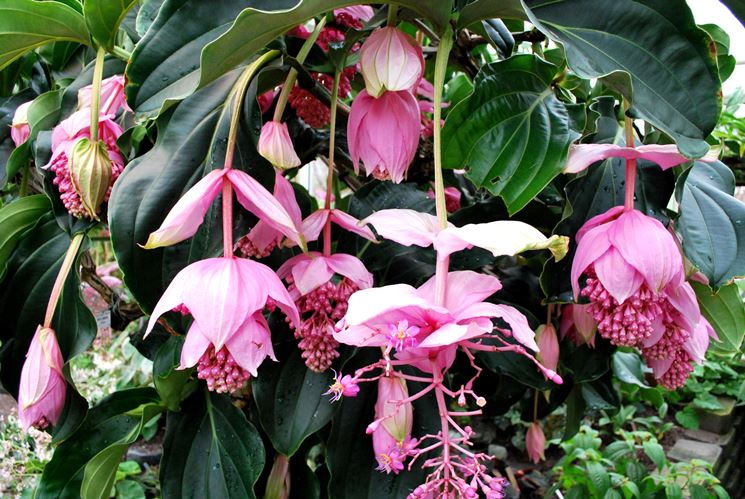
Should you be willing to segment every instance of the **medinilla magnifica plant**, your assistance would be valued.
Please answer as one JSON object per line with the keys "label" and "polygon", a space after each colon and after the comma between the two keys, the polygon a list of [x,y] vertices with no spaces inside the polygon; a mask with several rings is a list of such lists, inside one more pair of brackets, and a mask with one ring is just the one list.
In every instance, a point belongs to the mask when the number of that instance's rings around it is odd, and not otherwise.
{"label": "medinilla magnifica plant", "polygon": [[[625,377],[648,370],[636,383],[678,389],[709,349],[723,355],[740,349],[745,311],[732,279],[745,273],[745,205],[733,198],[734,179],[712,134],[721,109],[721,84],[733,71],[726,34],[715,25],[697,26],[685,0],[411,1],[365,5],[336,0],[71,2],[0,0],[0,121],[2,204],[0,208],[0,378],[17,400],[20,423],[50,432],[56,449],[39,482],[37,497],[108,497],[122,456],[153,418],[166,415],[160,478],[162,497],[316,497],[503,498],[516,484],[477,438],[474,422],[520,406],[530,460],[543,460],[546,441],[540,419],[567,405],[565,439],[574,435],[587,410],[618,405],[611,367],[614,351],[624,349]],[[119,390],[92,407],[76,390],[68,362],[91,346],[98,328],[80,293],[83,285],[107,302],[115,330],[130,326],[133,344],[153,362],[153,386]],[[89,268],[91,250],[109,243],[132,304]]]}

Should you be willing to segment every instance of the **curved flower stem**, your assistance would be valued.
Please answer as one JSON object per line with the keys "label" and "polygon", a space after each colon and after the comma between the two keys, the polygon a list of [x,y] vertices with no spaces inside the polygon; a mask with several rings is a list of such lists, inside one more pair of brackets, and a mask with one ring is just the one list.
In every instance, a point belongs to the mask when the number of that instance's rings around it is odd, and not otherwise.
{"label": "curved flower stem", "polygon": [[[329,142],[328,165],[327,181],[324,208],[329,211],[331,207],[331,200],[334,184],[334,163],[336,122],[338,91],[340,83],[341,73],[338,69],[335,73],[332,91],[330,109],[330,129]],[[323,249],[324,256],[330,256],[331,252],[331,217],[329,216],[325,224],[323,231],[324,244]]]}
{"label": "curved flower stem", "polygon": [[[637,163],[636,159],[626,159],[626,165],[625,188],[625,192],[624,211],[632,211],[634,207],[635,180],[636,176]],[[624,119],[625,129],[626,147],[635,147],[634,141],[633,122],[631,118],[626,115]],[[627,112],[630,106],[629,102],[625,100],[625,108]]]}
{"label": "curved flower stem", "polygon": [[[298,73],[297,69],[291,68],[288,73],[276,105],[273,117],[273,121],[280,122],[290,94],[296,80]],[[326,18],[322,17],[316,25],[314,30],[305,41],[296,57],[298,63],[303,64],[306,58],[316,41],[326,22]]]}
{"label": "curved flower stem", "polygon": [[[445,229],[448,224],[442,167],[441,124],[442,95],[449,54],[453,45],[453,34],[452,29],[449,25],[440,40],[435,61],[434,80],[434,104],[433,130],[434,152],[435,194],[436,212],[440,229]],[[447,286],[447,277],[449,265],[449,257],[440,258],[438,254],[437,260],[435,284],[435,304],[440,305],[444,304]]]}
{"label": "curved flower stem", "polygon": [[74,235],[66,253],[52,289],[47,306],[43,326],[45,328],[51,328],[53,318],[64,284],[75,261],[81,245],[85,237],[84,232],[80,232]]}
{"label": "curved flower stem", "polygon": [[393,4],[389,4],[388,6],[387,19],[386,26],[391,27],[395,27],[397,24],[397,15],[398,7]]}
{"label": "curved flower stem", "polygon": [[98,139],[100,97],[101,81],[102,83],[104,59],[106,52],[104,48],[100,47],[99,48],[96,55],[93,78],[91,95],[92,95],[90,123],[90,140],[95,143]]}
{"label": "curved flower stem", "polygon": [[129,62],[132,55],[131,52],[128,51],[120,47],[116,46],[114,46],[111,52],[111,54],[120,59],[126,62]]}

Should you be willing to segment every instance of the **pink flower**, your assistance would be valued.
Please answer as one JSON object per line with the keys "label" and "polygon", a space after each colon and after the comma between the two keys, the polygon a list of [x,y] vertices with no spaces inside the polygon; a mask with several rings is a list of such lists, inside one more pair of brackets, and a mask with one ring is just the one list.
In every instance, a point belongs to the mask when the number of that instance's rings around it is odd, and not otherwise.
{"label": "pink flower", "polygon": [[[295,301],[301,317],[300,327],[295,327],[295,334],[307,366],[312,370],[318,372],[325,371],[338,356],[338,343],[333,336],[335,324],[347,313],[348,299],[355,291],[371,287],[374,279],[360,260],[353,256],[339,253],[328,256],[315,252],[310,252],[298,255],[286,261],[277,271],[279,277],[288,282],[290,295]],[[336,275],[339,279],[331,279]]]}
{"label": "pink flower", "polygon": [[[55,175],[54,183],[60,192],[60,198],[68,211],[74,216],[80,218],[86,216],[90,217],[90,212],[85,206],[72,181],[69,162],[74,146],[83,138],[90,138],[90,110],[79,110],[58,124],[52,132],[52,155],[49,163],[42,168],[51,168]],[[116,141],[123,132],[122,128],[112,120],[113,115],[100,115],[99,120],[99,140],[103,142],[111,162],[111,174],[108,190],[104,197],[104,201],[108,200],[113,184],[124,169],[124,159],[118,149]]]}
{"label": "pink flower", "polygon": [[360,50],[360,58],[361,72],[365,80],[367,92],[372,97],[379,98],[384,92],[389,91],[395,92],[414,89],[421,77],[424,67],[422,51],[414,39],[395,27],[383,27],[374,31],[363,44]]}
{"label": "pink flower", "polygon": [[343,26],[355,29],[361,29],[364,22],[368,21],[374,16],[374,11],[372,7],[368,5],[355,5],[338,9],[334,9],[333,13],[337,23]]}
{"label": "pink flower", "polygon": [[267,191],[260,183],[244,172],[234,169],[218,169],[210,172],[192,187],[173,207],[157,230],[150,234],[144,248],[149,249],[172,245],[191,237],[196,233],[213,201],[221,191],[224,183],[230,183],[240,204],[264,221],[268,226],[281,233],[302,247],[306,246],[293,218],[272,194]]}
{"label": "pink flower", "polygon": [[[418,288],[403,284],[398,284],[358,291],[350,297],[348,310],[344,318],[337,326],[338,330],[334,335],[338,342],[355,346],[373,346],[394,349],[400,344],[406,346],[405,350],[398,352],[397,358],[409,358],[413,365],[426,372],[431,372],[432,368],[428,359],[432,354],[437,356],[443,369],[452,364],[459,343],[491,334],[494,328],[492,318],[499,317],[510,325],[511,331],[503,330],[504,334],[513,336],[520,343],[533,350],[538,350],[534,335],[524,315],[512,307],[482,301],[502,288],[497,278],[470,271],[449,272],[447,289],[444,306],[434,305],[435,276]],[[391,328],[405,330],[408,336],[400,342],[397,335],[391,337]]]}
{"label": "pink flower", "polygon": [[281,123],[273,121],[269,121],[264,124],[262,128],[258,144],[258,150],[259,154],[269,161],[276,167],[283,170],[299,166],[301,162],[295,151],[291,141],[286,123]]}
{"label": "pink flower", "polygon": [[[101,82],[99,113],[106,115],[116,115],[120,109],[132,112],[132,109],[127,104],[124,92],[125,80],[124,75],[115,75],[105,79]],[[78,109],[89,109],[92,105],[92,84],[81,88],[78,92]]]}
{"label": "pink flower", "polygon": [[416,440],[411,439],[411,434],[413,423],[413,408],[411,402],[402,402],[409,398],[406,381],[400,378],[383,376],[378,380],[378,394],[375,406],[375,421],[372,425],[373,448],[378,465],[377,470],[397,474],[404,469],[404,459],[416,448]]}
{"label": "pink flower", "polygon": [[[598,323],[599,334],[617,345],[636,346],[653,334],[655,320],[661,313],[661,302],[665,297],[665,290],[682,285],[684,275],[681,255],[673,238],[660,222],[636,210],[624,211],[623,207],[616,207],[589,220],[577,234],[578,248],[572,265],[571,280],[575,295],[585,297],[591,302],[587,310]],[[579,278],[583,273],[588,277],[580,293]]]}
{"label": "pink flower", "polygon": [[[564,173],[577,173],[584,170],[594,163],[612,157],[618,157],[628,159],[645,159],[656,163],[664,170],[691,160],[680,154],[675,144],[668,144],[662,145],[658,144],[642,145],[635,147],[628,147],[611,144],[575,144],[571,146]],[[703,161],[715,161],[718,157],[718,151],[711,150],[706,156],[698,160]]]}
{"label": "pink flower", "polygon": [[536,335],[536,341],[539,348],[538,359],[544,366],[553,371],[556,371],[558,364],[560,351],[559,348],[559,344],[555,328],[551,324],[540,326]]}
{"label": "pink flower", "polygon": [[19,421],[24,429],[34,426],[39,429],[44,429],[50,425],[56,424],[63,410],[66,396],[66,383],[62,373],[63,361],[55,333],[52,329],[39,326],[31,342],[21,373],[18,401],[18,407]]}
{"label": "pink flower", "polygon": [[[444,190],[446,206],[447,213],[453,213],[457,211],[461,208],[461,191],[455,187],[446,187]],[[427,197],[431,199],[435,199],[435,193],[433,189],[430,189],[427,193]]]}
{"label": "pink flower", "polygon": [[535,421],[530,426],[526,434],[525,443],[528,454],[531,460],[536,464],[540,461],[545,459],[544,450],[545,452],[546,440],[543,431],[539,422]]}
{"label": "pink flower", "polygon": [[403,180],[409,165],[415,156],[419,141],[420,125],[420,116],[417,101],[409,91],[386,92],[376,99],[363,90],[357,95],[352,105],[347,126],[349,152],[356,171],[358,171],[360,159],[364,164],[367,174],[379,179],[389,179],[398,184]]}
{"label": "pink flower", "polygon": [[30,126],[29,126],[27,113],[32,101],[28,101],[18,106],[14,114],[11,124],[11,138],[16,147],[27,141],[30,133]]}
{"label": "pink flower", "polygon": [[360,390],[359,386],[353,378],[349,375],[342,375],[334,370],[334,382],[323,395],[332,395],[331,402],[335,402],[339,400],[343,397],[356,397]]}
{"label": "pink flower", "polygon": [[597,328],[597,324],[588,311],[589,305],[569,304],[562,307],[560,330],[560,335],[562,339],[568,336],[576,345],[581,345],[586,343],[594,348],[594,339]]}
{"label": "pink flower", "polygon": [[240,387],[250,375],[256,376],[258,367],[267,356],[275,359],[269,329],[262,313],[269,299],[280,308],[294,325],[299,324],[299,316],[292,299],[274,272],[267,266],[247,259],[219,257],[198,261],[186,267],[176,275],[156,305],[148,323],[146,335],[150,333],[161,315],[175,309],[192,314],[193,320],[182,349],[180,369],[185,369],[198,364],[198,378],[207,380],[208,388],[220,392],[231,392]]}

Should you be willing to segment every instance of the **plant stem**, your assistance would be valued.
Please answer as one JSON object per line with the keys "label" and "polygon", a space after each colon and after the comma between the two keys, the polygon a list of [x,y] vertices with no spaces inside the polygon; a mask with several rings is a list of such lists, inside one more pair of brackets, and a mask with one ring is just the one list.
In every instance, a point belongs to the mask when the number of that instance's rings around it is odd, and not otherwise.
{"label": "plant stem", "polygon": [[92,85],[92,94],[90,125],[90,140],[95,143],[98,139],[100,95],[101,85],[103,74],[104,59],[106,52],[104,48],[100,47],[99,48],[96,55],[93,78]]}
{"label": "plant stem", "polygon": [[[324,208],[329,211],[331,207],[331,198],[333,194],[334,180],[334,165],[335,143],[336,119],[338,95],[338,91],[340,83],[341,72],[338,69],[335,73],[332,91],[330,110],[330,128],[329,143],[328,166],[327,181]],[[330,256],[331,252],[331,220],[330,213],[323,230],[324,244],[322,253],[326,256]]]}
{"label": "plant stem", "polygon": [[111,52],[111,54],[120,59],[126,62],[129,62],[132,55],[131,52],[129,52],[122,48],[117,46],[114,46]]}
{"label": "plant stem", "polygon": [[28,185],[30,174],[30,165],[26,164],[23,168],[21,182],[19,188],[19,197],[25,197],[28,193]]}
{"label": "plant stem", "polygon": [[[447,228],[447,214],[442,167],[441,126],[441,106],[443,89],[449,54],[453,45],[453,36],[452,29],[449,25],[440,40],[435,61],[434,82],[434,111],[433,124],[435,192],[436,213],[440,230]],[[440,258],[438,254],[437,260],[435,284],[435,304],[440,305],[444,304],[447,286],[447,277],[449,265],[449,257]]]}
{"label": "plant stem", "polygon": [[435,386],[435,396],[437,403],[441,426],[441,439],[443,447],[442,456],[444,467],[443,466],[444,476],[444,495],[448,492],[450,476],[450,453],[449,424],[447,420],[448,410],[444,395],[442,384],[443,380],[443,375],[439,365],[433,360],[431,363],[433,371],[433,383]]}
{"label": "plant stem", "polygon": [[386,26],[389,27],[395,27],[397,23],[397,14],[398,8],[392,4],[388,5],[387,19]]}
{"label": "plant stem", "polygon": [[74,235],[66,253],[52,289],[47,306],[43,326],[45,328],[51,328],[53,318],[64,284],[76,258],[85,235],[82,231]]}
{"label": "plant stem", "polygon": [[[297,69],[291,68],[288,73],[276,105],[273,117],[273,121],[280,122],[291,91],[295,83],[298,73]],[[303,64],[306,58],[316,41],[326,22],[326,18],[322,17],[316,25],[314,30],[302,46],[296,58],[298,64]]]}
{"label": "plant stem", "polygon": [[[635,183],[637,164],[636,159],[626,159],[625,192],[624,211],[632,211],[634,208],[634,203]],[[624,118],[626,143],[627,147],[635,147],[634,139],[633,122],[631,118],[626,115]],[[625,100],[625,108],[627,112],[630,106],[629,102]]]}

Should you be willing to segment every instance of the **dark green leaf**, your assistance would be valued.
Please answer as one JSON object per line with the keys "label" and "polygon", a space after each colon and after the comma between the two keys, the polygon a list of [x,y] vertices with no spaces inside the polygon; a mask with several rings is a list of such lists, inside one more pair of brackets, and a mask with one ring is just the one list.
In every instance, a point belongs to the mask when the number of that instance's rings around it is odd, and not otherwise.
{"label": "dark green leaf", "polygon": [[611,486],[610,476],[604,466],[604,465],[599,462],[587,462],[586,467],[587,473],[598,497],[602,497]]}
{"label": "dark green leaf", "polygon": [[229,397],[205,391],[196,392],[183,403],[181,412],[168,414],[160,476],[163,497],[194,498],[218,497],[243,498],[255,498],[254,486],[264,466],[265,460],[264,448],[259,434],[239,409],[232,405]]}
{"label": "dark green leaf", "polygon": [[0,69],[4,68],[16,59],[37,47],[51,42],[64,40],[78,42],[84,44],[90,44],[84,18],[80,13],[63,3],[54,1],[40,2],[24,0],[1,0],[0,5]]}
{"label": "dark green leaf", "polygon": [[517,0],[503,0],[496,2],[489,0],[475,0],[463,7],[458,18],[458,27],[464,28],[480,20],[505,17],[514,18],[525,19],[526,15],[519,1]]}
{"label": "dark green leaf", "polygon": [[721,0],[722,3],[727,6],[730,10],[740,22],[745,27],[745,2],[742,0]]}
{"label": "dark green leaf", "polygon": [[679,178],[676,190],[680,215],[676,226],[682,238],[683,249],[686,255],[708,278],[711,284],[717,287],[726,283],[734,277],[745,275],[745,204],[734,197],[734,175],[727,166],[718,161],[711,163],[695,162],[692,168]]}
{"label": "dark green leaf", "polygon": [[293,348],[292,354],[278,362],[266,362],[262,364],[258,376],[253,383],[253,391],[263,428],[268,434],[275,449],[286,456],[291,457],[299,448],[305,438],[325,426],[331,419],[337,407],[329,401],[329,397],[323,395],[333,382],[333,376],[330,371],[319,373],[312,372],[306,366],[298,348]]}
{"label": "dark green leaf", "polygon": [[192,382],[190,369],[179,369],[181,349],[183,345],[183,337],[175,337],[171,336],[158,350],[153,361],[153,381],[156,389],[161,398],[162,402],[169,410],[174,411],[178,410],[180,403],[190,392],[196,388],[196,383]]}
{"label": "dark green leaf", "polygon": [[165,0],[144,0],[138,11],[136,21],[136,29],[139,35],[143,37],[151,26],[159,12]]}
{"label": "dark green leaf", "polygon": [[737,284],[734,283],[721,288],[715,293],[707,286],[701,283],[690,281],[693,287],[703,315],[709,322],[717,334],[719,340],[717,345],[727,351],[732,352],[738,352],[745,334],[745,306],[740,295]]}
{"label": "dark green leaf", "polygon": [[644,379],[643,364],[638,354],[630,352],[617,351],[613,354],[612,363],[614,375],[621,381],[628,384],[632,384],[644,388],[650,388]]}
{"label": "dark green leaf", "polygon": [[655,441],[649,440],[644,442],[642,446],[645,453],[655,465],[658,470],[662,470],[665,465],[667,461],[663,447]]}
{"label": "dark green leaf", "polygon": [[570,143],[579,136],[570,130],[569,116],[565,107],[554,95],[551,86],[557,70],[555,66],[531,55],[521,54],[483,67],[475,79],[474,92],[450,111],[443,132],[443,166],[447,168],[467,168],[467,175],[477,186],[487,188],[491,193],[502,197],[511,215],[520,210],[562,171]]}
{"label": "dark green leaf", "polygon": [[114,47],[117,37],[119,26],[128,12],[139,0],[94,0],[83,3],[83,9],[85,20],[91,35],[96,42],[108,50],[110,50]]}
{"label": "dark green leaf", "polygon": [[708,149],[705,139],[716,125],[721,105],[721,89],[715,57],[711,50],[711,41],[707,33],[697,27],[685,0],[524,0],[530,20],[550,37],[564,45],[570,66],[575,73],[584,78],[595,78],[621,71],[629,76],[631,85],[614,78],[610,83],[619,84],[624,94],[631,94],[631,114],[647,121],[672,136],[683,153],[691,157],[701,157]]}
{"label": "dark green leaf", "polygon": [[0,282],[4,275],[8,258],[25,232],[35,225],[41,216],[49,211],[51,207],[48,197],[42,195],[33,195],[18,199],[0,208]]}

